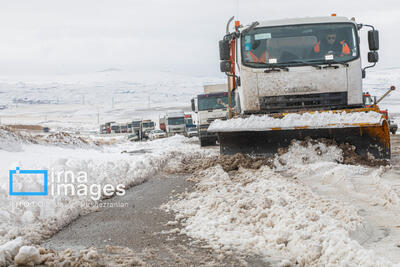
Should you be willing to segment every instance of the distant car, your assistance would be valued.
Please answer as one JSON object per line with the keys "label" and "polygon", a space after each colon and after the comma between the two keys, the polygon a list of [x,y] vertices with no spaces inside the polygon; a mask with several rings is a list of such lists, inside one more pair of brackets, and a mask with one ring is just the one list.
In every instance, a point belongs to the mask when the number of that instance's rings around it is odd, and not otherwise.
{"label": "distant car", "polygon": [[134,142],[134,141],[138,141],[139,139],[138,135],[135,134],[137,133],[133,133],[127,136],[127,138],[128,140]]}
{"label": "distant car", "polygon": [[185,132],[187,137],[191,137],[198,136],[198,131],[197,127],[188,127],[190,128],[186,128]]}
{"label": "distant car", "polygon": [[149,132],[148,136],[150,140],[153,140],[167,137],[167,135],[164,131],[160,130],[153,130]]}
{"label": "distant car", "polygon": [[48,133],[50,131],[49,127],[44,127],[43,130],[43,132]]}

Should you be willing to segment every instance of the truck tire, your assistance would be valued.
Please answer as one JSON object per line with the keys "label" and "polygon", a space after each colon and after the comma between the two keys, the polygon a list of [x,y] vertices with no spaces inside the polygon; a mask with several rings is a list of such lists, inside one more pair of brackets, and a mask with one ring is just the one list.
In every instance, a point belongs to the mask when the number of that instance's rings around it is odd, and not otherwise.
{"label": "truck tire", "polygon": [[211,140],[208,142],[209,146],[216,146],[216,140]]}
{"label": "truck tire", "polygon": [[200,147],[204,147],[207,146],[207,140],[205,139],[200,138]]}

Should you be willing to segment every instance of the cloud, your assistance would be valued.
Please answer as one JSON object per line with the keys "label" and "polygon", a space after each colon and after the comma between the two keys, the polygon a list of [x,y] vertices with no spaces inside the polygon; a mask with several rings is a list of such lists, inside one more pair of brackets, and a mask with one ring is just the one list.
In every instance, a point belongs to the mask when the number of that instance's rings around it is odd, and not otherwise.
{"label": "cloud", "polygon": [[[376,25],[381,31],[381,66],[394,66],[400,59],[396,52],[398,40],[396,26],[400,21],[397,15],[400,11],[399,4],[395,1],[385,1],[385,5],[376,5],[375,1],[348,1],[338,0],[328,4],[324,1],[273,1],[251,0],[214,1],[154,0],[147,1],[123,0],[113,1],[109,0],[61,1],[40,0],[26,1],[7,1],[0,11],[0,30],[2,37],[0,44],[0,70],[6,70],[11,64],[18,72],[18,66],[24,65],[26,69],[49,71],[61,66],[74,70],[85,67],[98,69],[114,66],[123,66],[135,68],[165,68],[172,65],[177,70],[195,69],[207,73],[218,73],[219,64],[217,43],[224,35],[226,20],[234,14],[245,24],[257,20],[279,19],[292,17],[323,16],[333,13],[350,17],[356,17],[357,21]],[[364,48],[363,55],[368,52]]]}

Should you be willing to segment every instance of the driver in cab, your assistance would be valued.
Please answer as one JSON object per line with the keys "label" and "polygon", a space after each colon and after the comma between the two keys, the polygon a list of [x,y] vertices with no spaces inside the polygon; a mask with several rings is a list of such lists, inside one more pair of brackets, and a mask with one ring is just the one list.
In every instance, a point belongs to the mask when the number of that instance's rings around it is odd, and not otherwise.
{"label": "driver in cab", "polygon": [[312,50],[314,56],[323,56],[331,54],[337,56],[342,56],[340,57],[351,54],[350,53],[350,49],[348,45],[345,40],[338,40],[336,33],[332,32],[330,32],[326,34],[325,38],[317,42],[313,48],[313,52]]}

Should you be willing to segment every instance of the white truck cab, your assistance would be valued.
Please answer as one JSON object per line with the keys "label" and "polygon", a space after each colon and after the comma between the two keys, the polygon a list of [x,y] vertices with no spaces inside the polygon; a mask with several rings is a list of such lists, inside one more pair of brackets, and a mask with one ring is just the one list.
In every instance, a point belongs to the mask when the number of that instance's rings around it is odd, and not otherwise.
{"label": "white truck cab", "polygon": [[170,136],[178,134],[182,134],[182,136],[185,132],[185,115],[183,110],[168,110],[165,116],[165,124],[167,135]]}
{"label": "white truck cab", "polygon": [[[228,88],[227,84],[215,84],[213,85],[204,85],[204,94],[199,94],[196,98],[192,99],[192,110],[197,113],[198,123],[198,128],[200,143],[201,146],[215,145],[218,138],[216,134],[207,132],[209,126],[213,121],[217,119],[226,120],[228,117],[228,111],[226,107],[218,102],[220,100],[228,106]],[[234,99],[232,97],[233,107],[235,103]]]}
{"label": "white truck cab", "polygon": [[[328,16],[326,17],[302,18],[255,22],[233,33],[236,55],[235,66],[226,61],[221,62],[221,71],[231,72],[235,77],[237,108],[242,114],[272,113],[301,110],[336,109],[363,107],[362,88],[362,79],[366,72],[361,63],[359,39],[358,32],[363,25],[345,17]],[[368,33],[371,52],[367,55],[370,62],[374,63],[378,61],[378,55],[375,51],[379,49],[378,32],[373,30]],[[228,35],[220,43],[220,50],[223,43]],[[232,39],[228,43],[232,46]]]}

